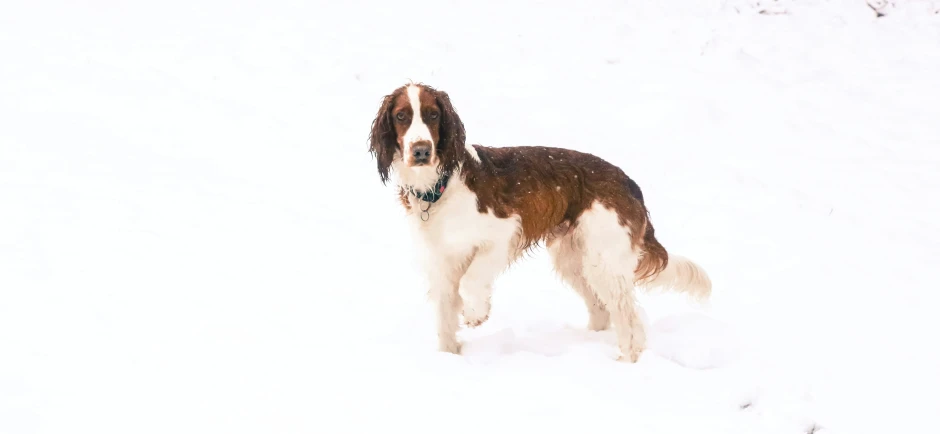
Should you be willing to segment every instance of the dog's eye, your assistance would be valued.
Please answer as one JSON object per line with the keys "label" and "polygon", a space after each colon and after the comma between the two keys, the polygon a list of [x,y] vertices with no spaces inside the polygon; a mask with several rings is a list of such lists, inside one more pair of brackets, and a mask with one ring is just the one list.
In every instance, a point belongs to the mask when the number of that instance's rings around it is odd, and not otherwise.
{"label": "dog's eye", "polygon": [[429,118],[432,120],[434,120],[438,119],[439,115],[439,113],[437,112],[432,112],[429,114]]}
{"label": "dog's eye", "polygon": [[404,112],[400,112],[396,115],[396,119],[399,121],[404,121],[406,120],[406,116]]}

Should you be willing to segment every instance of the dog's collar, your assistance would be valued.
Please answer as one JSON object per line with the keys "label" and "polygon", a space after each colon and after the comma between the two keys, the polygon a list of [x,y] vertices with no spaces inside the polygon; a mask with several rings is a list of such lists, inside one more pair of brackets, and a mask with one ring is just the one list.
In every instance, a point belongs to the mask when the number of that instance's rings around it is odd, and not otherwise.
{"label": "dog's collar", "polygon": [[443,194],[446,188],[451,175],[450,173],[444,173],[439,178],[431,190],[423,192],[415,191],[413,187],[409,189],[411,194],[423,201],[431,203],[435,203]]}

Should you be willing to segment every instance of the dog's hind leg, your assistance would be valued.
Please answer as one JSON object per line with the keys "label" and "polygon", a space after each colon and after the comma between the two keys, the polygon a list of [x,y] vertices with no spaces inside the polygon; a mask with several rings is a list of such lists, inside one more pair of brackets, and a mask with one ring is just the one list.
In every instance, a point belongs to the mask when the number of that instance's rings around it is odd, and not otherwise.
{"label": "dog's hind leg", "polygon": [[589,315],[588,328],[594,331],[606,330],[609,326],[610,314],[589,285],[583,274],[583,260],[584,254],[582,240],[572,231],[560,236],[551,238],[546,244],[555,270],[565,282],[573,288],[582,298],[588,310]]}
{"label": "dog's hind leg", "polygon": [[621,225],[617,212],[595,203],[593,207],[585,211],[579,219],[575,234],[583,242],[582,271],[585,280],[609,312],[612,325],[616,333],[618,346],[621,354],[618,360],[636,362],[646,346],[645,330],[635,307],[634,277],[639,257],[631,241],[630,228]]}

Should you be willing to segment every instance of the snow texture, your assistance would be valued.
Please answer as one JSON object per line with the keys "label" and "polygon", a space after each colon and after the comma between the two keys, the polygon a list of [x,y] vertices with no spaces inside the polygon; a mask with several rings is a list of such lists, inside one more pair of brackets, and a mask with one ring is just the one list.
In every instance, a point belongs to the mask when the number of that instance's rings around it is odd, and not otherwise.
{"label": "snow texture", "polygon": [[[477,433],[559,432],[834,434],[938,432],[940,378],[936,307],[940,236],[940,3],[934,1],[816,0],[421,2],[6,2],[0,16],[0,433],[231,433],[344,432]],[[594,153],[620,166],[642,186],[661,243],[706,267],[714,283],[714,297],[706,308],[666,294],[640,295],[651,347],[635,365],[615,362],[612,331],[589,332],[583,302],[554,275],[542,250],[498,279],[489,322],[461,333],[465,355],[437,353],[431,311],[394,189],[382,186],[366,148],[369,127],[383,95],[410,79],[448,90],[474,144],[562,146]]]}

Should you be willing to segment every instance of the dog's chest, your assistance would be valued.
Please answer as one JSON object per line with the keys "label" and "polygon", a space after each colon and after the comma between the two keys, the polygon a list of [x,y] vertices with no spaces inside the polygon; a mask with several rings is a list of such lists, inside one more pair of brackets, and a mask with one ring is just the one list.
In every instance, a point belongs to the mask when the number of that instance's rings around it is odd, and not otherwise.
{"label": "dog's chest", "polygon": [[421,239],[431,247],[456,254],[461,254],[484,243],[490,243],[510,240],[517,231],[518,226],[516,218],[498,218],[490,213],[480,213],[477,206],[477,196],[461,182],[451,182],[446,194],[438,202],[430,204],[424,202],[414,201],[413,205],[418,207],[412,218],[412,222],[416,227]]}

